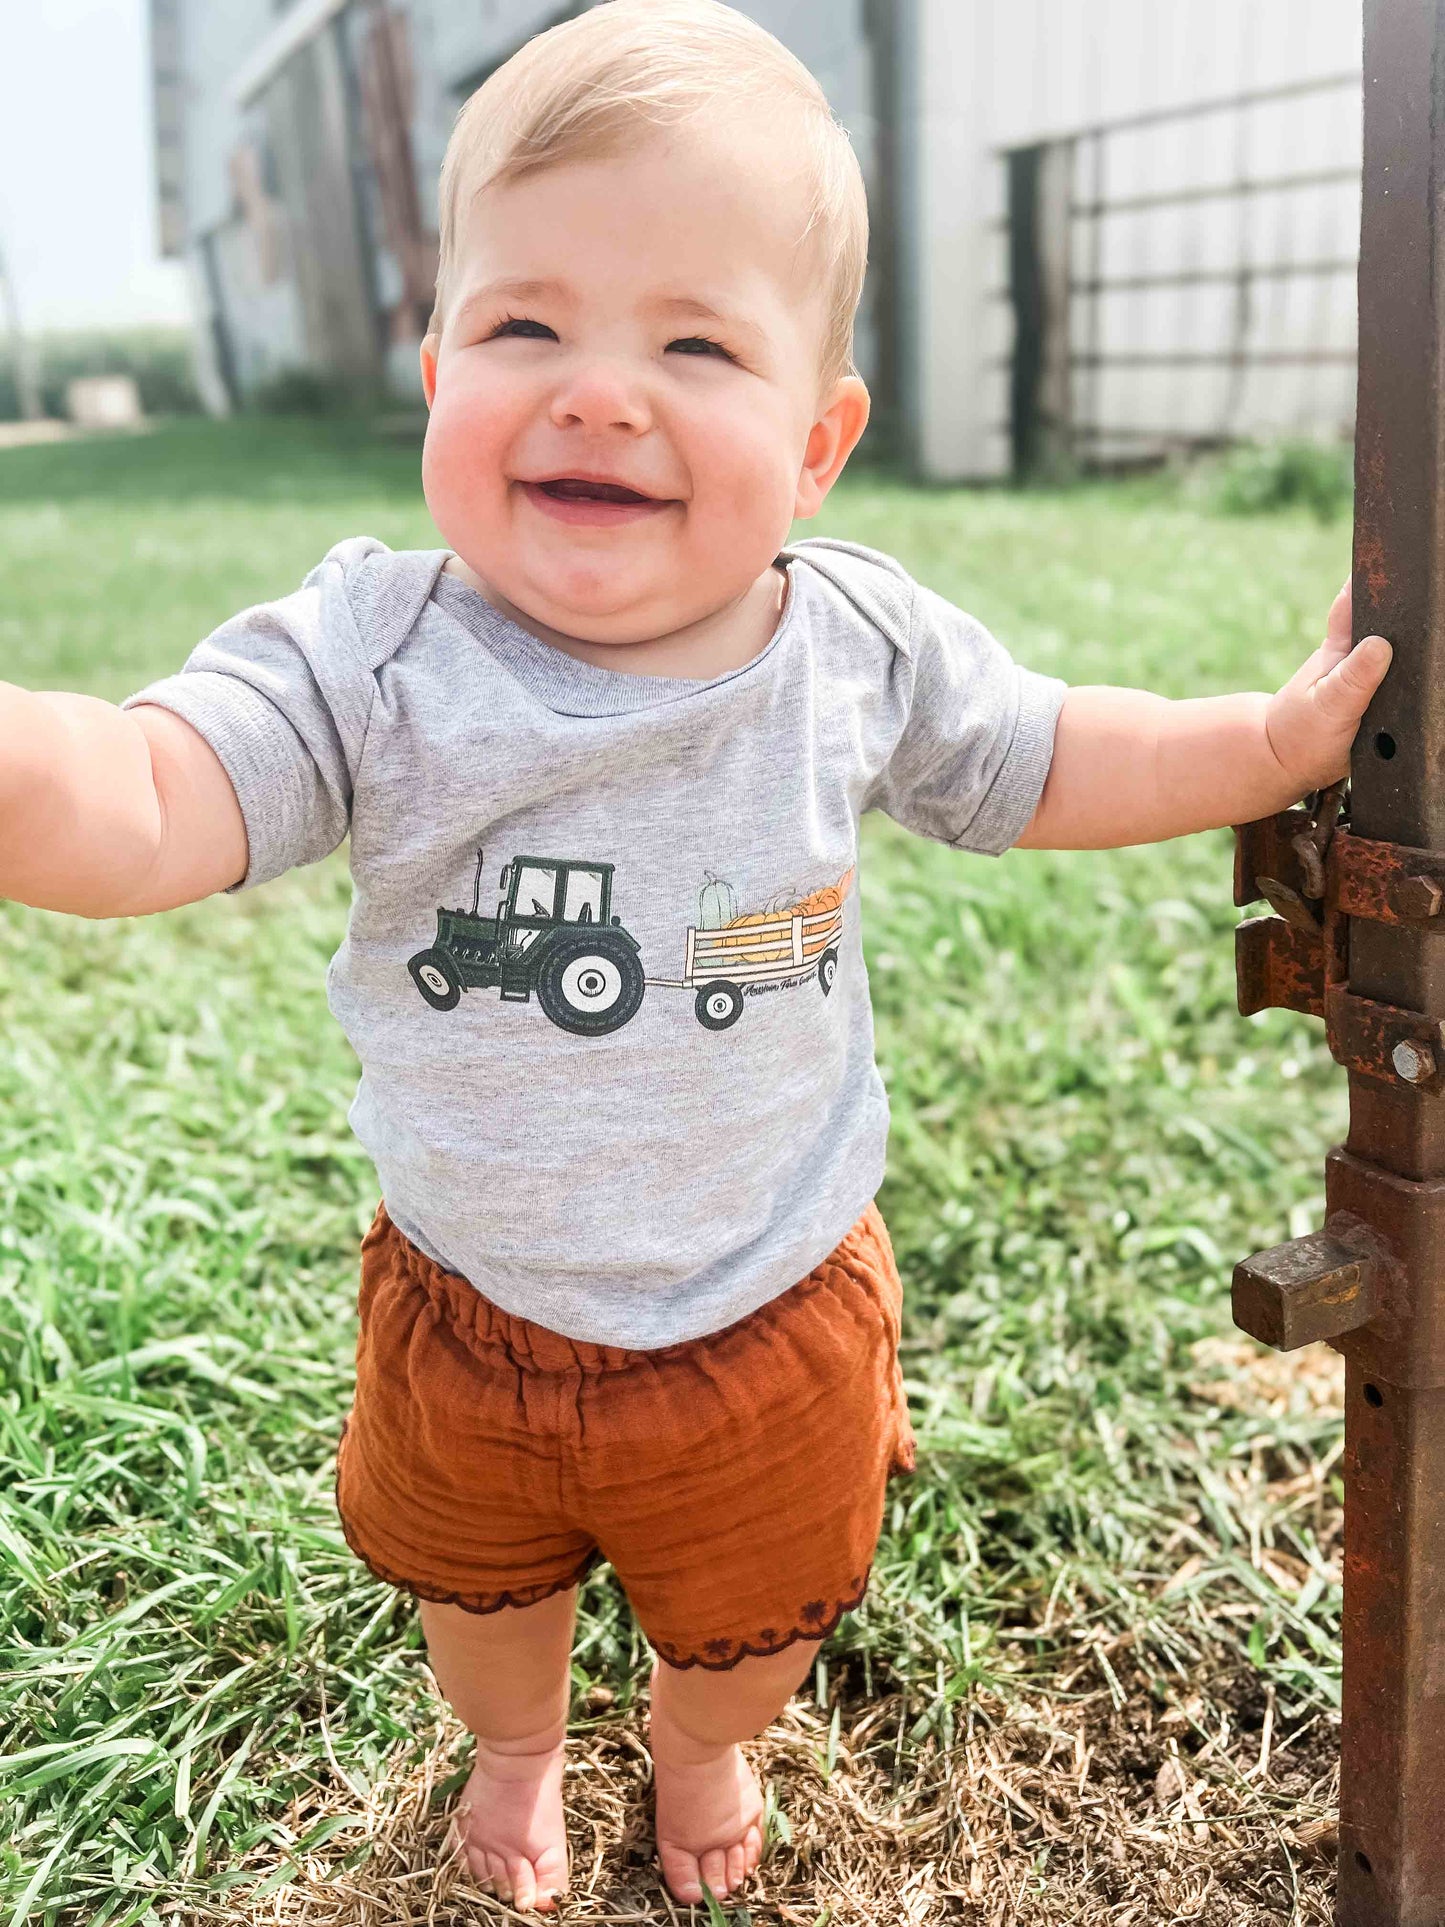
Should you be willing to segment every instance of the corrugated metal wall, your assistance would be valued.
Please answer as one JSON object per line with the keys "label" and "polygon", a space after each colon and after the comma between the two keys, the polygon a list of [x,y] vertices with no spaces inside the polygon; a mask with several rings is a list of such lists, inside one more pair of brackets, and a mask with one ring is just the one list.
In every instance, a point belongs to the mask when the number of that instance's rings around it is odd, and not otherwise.
{"label": "corrugated metal wall", "polygon": [[[1156,429],[1202,438],[1221,433],[1329,432],[1348,425],[1353,403],[1354,294],[1349,272],[1269,274],[1262,269],[1354,260],[1358,242],[1358,188],[1351,176],[1359,163],[1359,94],[1346,85],[1080,140],[1073,149],[1070,336],[1073,408],[1088,426],[1118,431],[1092,444],[1105,457],[1142,446]],[[1007,225],[1007,153],[1153,112],[1359,74],[1360,0],[1040,0],[910,0],[905,10],[904,94],[919,110],[905,125],[910,413],[920,466],[937,479],[997,476],[1010,471],[1014,328]],[[1093,220],[1077,211],[1102,201],[1107,211]]]}

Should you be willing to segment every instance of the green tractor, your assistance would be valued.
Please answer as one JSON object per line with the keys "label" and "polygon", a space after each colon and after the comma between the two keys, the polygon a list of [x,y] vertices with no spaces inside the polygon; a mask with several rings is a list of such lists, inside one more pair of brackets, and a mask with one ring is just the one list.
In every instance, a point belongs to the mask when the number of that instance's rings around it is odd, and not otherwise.
{"label": "green tractor", "polygon": [[636,1014],[644,995],[645,979],[638,943],[610,913],[614,865],[517,856],[501,871],[496,916],[479,915],[483,854],[479,849],[471,911],[438,909],[435,944],[411,957],[407,967],[424,1001],[439,1011],[455,1009],[463,989],[498,987],[502,1001],[529,1002],[534,990],[546,1016],[561,1029],[592,1037],[618,1030]]}

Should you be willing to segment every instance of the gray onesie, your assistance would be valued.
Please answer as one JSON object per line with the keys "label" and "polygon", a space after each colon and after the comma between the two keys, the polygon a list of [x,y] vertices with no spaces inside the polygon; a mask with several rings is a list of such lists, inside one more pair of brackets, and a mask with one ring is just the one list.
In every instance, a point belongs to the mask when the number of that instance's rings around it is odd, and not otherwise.
{"label": "gray onesie", "polygon": [[338,545],[294,594],[235,616],[195,649],[181,671],[126,699],[172,708],[207,737],[234,782],[250,839],[246,889],[325,856],[349,833],[354,896],[347,932],[327,971],[328,1000],[363,1068],[349,1120],[375,1163],[388,1214],[408,1239],[508,1311],[580,1340],[647,1350],[720,1330],[786,1289],[824,1259],[873,1197],[883,1175],[889,1108],[874,1056],[857,887],[859,817],[871,808],[957,849],[997,855],[1017,840],[1038,805],[1065,685],[1018,667],[987,631],[879,554],[841,542],[807,540],[783,552],[787,602],[774,638],[756,659],[707,681],[646,676],[589,665],[535,639],[442,569],[447,551],[394,553],[364,537]]}

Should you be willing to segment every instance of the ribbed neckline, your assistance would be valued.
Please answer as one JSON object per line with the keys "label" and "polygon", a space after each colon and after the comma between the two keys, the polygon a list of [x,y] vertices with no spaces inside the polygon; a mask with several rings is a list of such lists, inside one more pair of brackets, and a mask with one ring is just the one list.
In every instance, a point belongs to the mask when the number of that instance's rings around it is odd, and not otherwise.
{"label": "ribbed neckline", "polygon": [[795,552],[785,549],[779,556],[787,586],[783,610],[771,639],[752,660],[709,679],[648,675],[609,669],[581,660],[540,640],[499,612],[485,597],[442,569],[437,576],[431,599],[475,638],[519,681],[556,714],[576,716],[602,716],[620,714],[696,698],[760,670],[794,627],[799,596]]}

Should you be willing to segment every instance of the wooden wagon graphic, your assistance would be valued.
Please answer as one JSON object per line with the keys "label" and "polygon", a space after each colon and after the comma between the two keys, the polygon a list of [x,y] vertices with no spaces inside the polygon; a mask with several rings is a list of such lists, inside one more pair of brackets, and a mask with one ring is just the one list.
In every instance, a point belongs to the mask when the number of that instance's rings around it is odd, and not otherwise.
{"label": "wooden wagon graphic", "polygon": [[677,979],[648,978],[649,984],[695,990],[696,1019],[707,1029],[721,1032],[738,1021],[746,997],[802,986],[815,978],[825,996],[831,991],[836,973],[844,912],[842,903],[809,914],[801,904],[786,914],[756,916],[721,928],[687,928],[682,976]]}

